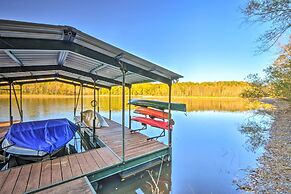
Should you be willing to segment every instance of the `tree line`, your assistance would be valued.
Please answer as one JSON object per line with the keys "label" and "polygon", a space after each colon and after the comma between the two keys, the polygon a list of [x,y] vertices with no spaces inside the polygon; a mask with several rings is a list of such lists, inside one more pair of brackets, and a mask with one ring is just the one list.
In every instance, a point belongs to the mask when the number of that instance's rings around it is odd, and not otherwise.
{"label": "tree line", "polygon": [[[190,97],[188,96],[199,97],[239,97],[242,92],[248,87],[248,82],[232,81],[220,81],[218,82],[203,82],[199,83],[191,82],[185,82],[177,83],[173,84],[172,93],[173,96]],[[53,82],[46,83],[28,84],[23,86],[23,94],[52,95],[74,95],[74,86],[55,81]],[[146,83],[142,84],[134,84],[132,87],[132,95],[155,96],[167,96],[169,91],[169,87],[165,84],[155,83]],[[119,86],[115,86],[117,87],[112,87],[111,91],[112,95],[121,95],[123,89]],[[85,95],[93,95],[93,90],[85,87],[84,92]],[[101,89],[100,92],[101,95],[108,95],[108,89]],[[9,92],[6,90],[1,90],[2,94]],[[126,94],[128,94],[128,89],[126,89]],[[78,87],[77,90],[78,93]]]}

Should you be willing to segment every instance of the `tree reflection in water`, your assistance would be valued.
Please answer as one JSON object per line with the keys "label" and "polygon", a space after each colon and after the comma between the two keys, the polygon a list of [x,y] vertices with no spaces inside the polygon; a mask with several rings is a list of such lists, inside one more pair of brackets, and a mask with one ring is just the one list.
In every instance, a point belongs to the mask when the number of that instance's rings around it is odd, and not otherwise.
{"label": "tree reflection in water", "polygon": [[240,127],[239,131],[247,137],[246,143],[247,147],[246,148],[251,151],[254,152],[265,145],[268,139],[269,135],[269,130],[271,126],[272,121],[272,117],[265,111],[261,110],[256,110],[253,115],[248,118]]}
{"label": "tree reflection in water", "polygon": [[[160,193],[166,194],[171,193],[171,185],[172,187],[171,178],[171,162],[163,163],[162,167],[159,165],[153,168],[148,171],[144,171],[126,179],[121,181],[120,175],[116,175],[105,179],[98,182],[97,193],[103,194],[108,193],[122,194],[127,193],[153,194],[153,187],[151,186],[158,182],[158,190],[154,189]],[[156,181],[154,183],[152,178]],[[152,176],[151,178],[150,173]]]}

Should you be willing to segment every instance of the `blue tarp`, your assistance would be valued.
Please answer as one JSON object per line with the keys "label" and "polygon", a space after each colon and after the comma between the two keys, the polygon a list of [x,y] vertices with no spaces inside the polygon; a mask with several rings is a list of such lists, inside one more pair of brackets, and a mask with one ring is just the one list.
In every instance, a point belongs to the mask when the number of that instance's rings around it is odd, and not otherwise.
{"label": "blue tarp", "polygon": [[13,144],[20,147],[27,148],[39,151],[43,151],[49,153],[51,153],[59,149],[69,142],[73,137],[78,128],[75,124],[70,121],[66,119],[53,119],[49,120],[45,120],[28,122],[13,124],[6,135],[6,139]]}

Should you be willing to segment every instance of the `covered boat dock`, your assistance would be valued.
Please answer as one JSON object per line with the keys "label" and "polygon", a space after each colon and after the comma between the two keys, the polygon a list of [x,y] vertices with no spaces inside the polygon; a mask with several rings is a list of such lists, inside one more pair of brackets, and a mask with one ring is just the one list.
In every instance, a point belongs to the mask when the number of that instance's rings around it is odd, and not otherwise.
{"label": "covered boat dock", "polygon": [[48,25],[14,21],[0,20],[0,86],[9,87],[9,125],[14,121],[12,109],[13,95],[16,102],[21,121],[23,121],[24,112],[22,106],[23,102],[22,87],[25,84],[57,81],[74,85],[74,116],[77,115],[78,105],[82,113],[84,108],[83,91],[84,87],[92,88],[94,92],[92,104],[94,104],[94,114],[99,111],[99,88],[105,88],[109,90],[109,102],[111,102],[111,88],[115,86],[122,86],[122,124],[111,120],[111,103],[109,103],[109,115],[106,119],[110,128],[98,129],[93,124],[93,137],[101,148],[92,149],[85,152],[61,157],[52,160],[48,160],[16,167],[0,172],[0,193],[24,193],[39,192],[65,184],[86,177],[92,183],[115,174],[120,173],[157,160],[171,159],[172,137],[172,131],[169,124],[167,145],[155,140],[148,141],[146,136],[140,133],[131,133],[131,109],[129,104],[129,125],[125,127],[125,87],[129,88],[129,99],[131,99],[131,86],[134,84],[158,81],[167,84],[169,88],[169,114],[171,110],[171,93],[172,83],[182,77],[175,73],[88,35],[70,26]]}

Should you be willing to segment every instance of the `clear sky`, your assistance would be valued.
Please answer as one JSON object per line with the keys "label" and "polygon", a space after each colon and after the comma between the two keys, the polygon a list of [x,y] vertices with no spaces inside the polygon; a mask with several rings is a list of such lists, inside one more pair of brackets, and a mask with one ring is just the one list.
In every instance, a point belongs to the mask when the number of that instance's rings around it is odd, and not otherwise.
{"label": "clear sky", "polygon": [[42,23],[65,25],[71,25],[86,33],[174,71],[185,76],[181,81],[208,81],[231,80],[243,80],[250,73],[259,72],[273,61],[278,53],[273,50],[259,55],[255,54],[257,44],[256,40],[263,31],[264,26],[243,24],[243,17],[238,8],[246,2],[242,0],[225,0],[221,1],[213,0],[194,1],[196,0],[181,0],[177,1],[171,0],[106,0],[102,1],[90,0],[76,1],[54,0],[41,1],[37,0],[1,1],[0,12],[0,18]]}

